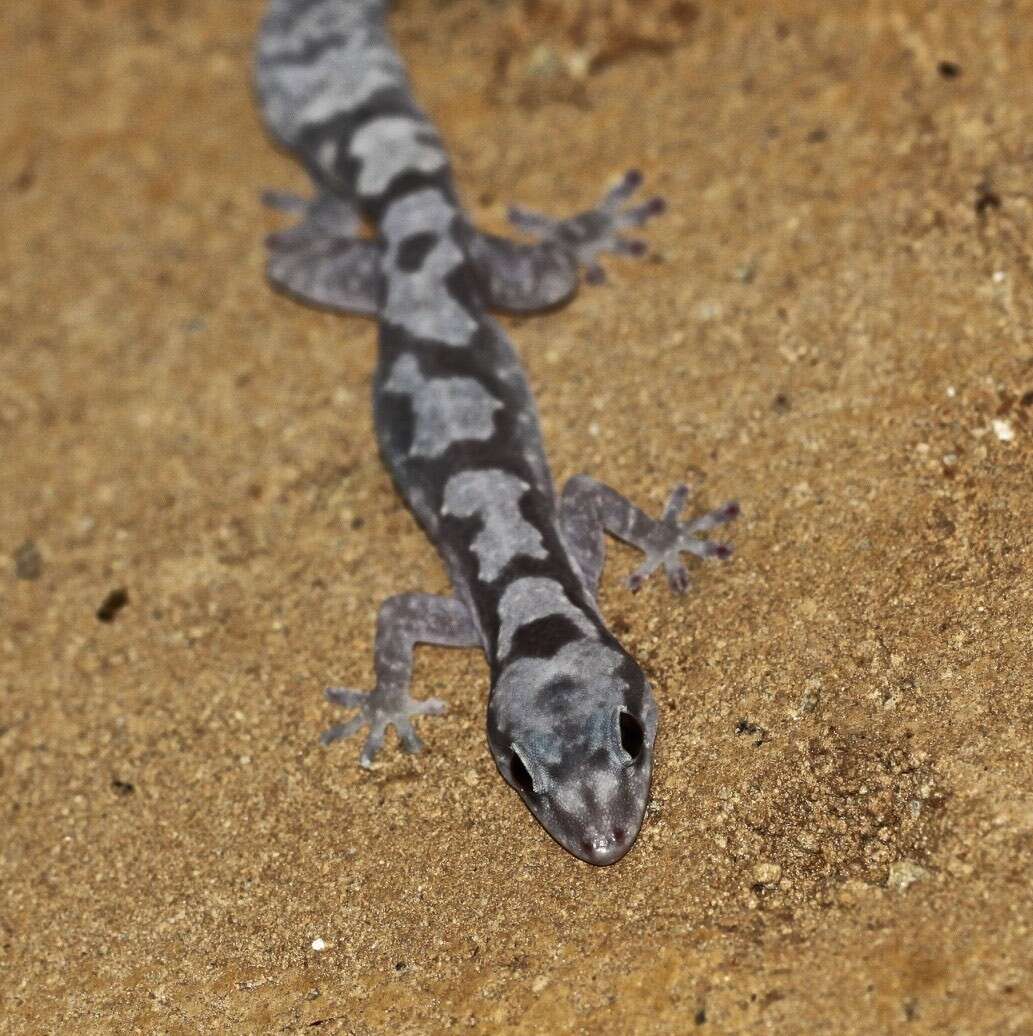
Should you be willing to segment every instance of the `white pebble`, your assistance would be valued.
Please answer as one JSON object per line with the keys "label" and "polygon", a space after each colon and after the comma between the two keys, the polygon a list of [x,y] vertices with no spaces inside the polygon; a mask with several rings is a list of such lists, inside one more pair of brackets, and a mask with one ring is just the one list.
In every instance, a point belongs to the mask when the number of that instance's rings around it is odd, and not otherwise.
{"label": "white pebble", "polygon": [[771,887],[776,885],[781,881],[782,873],[782,869],[778,864],[764,861],[756,864],[753,870],[753,876],[756,882]]}
{"label": "white pebble", "polygon": [[993,431],[999,440],[1003,442],[1010,442],[1014,440],[1015,434],[1014,429],[1010,422],[1004,419],[993,419],[992,426]]}
{"label": "white pebble", "polygon": [[901,892],[905,891],[914,883],[929,876],[928,871],[913,861],[905,859],[892,863],[889,868],[888,886]]}

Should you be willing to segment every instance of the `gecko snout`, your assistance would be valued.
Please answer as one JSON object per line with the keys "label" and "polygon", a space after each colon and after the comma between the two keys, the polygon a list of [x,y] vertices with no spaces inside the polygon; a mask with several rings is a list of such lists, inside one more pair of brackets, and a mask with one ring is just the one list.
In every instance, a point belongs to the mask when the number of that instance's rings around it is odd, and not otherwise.
{"label": "gecko snout", "polygon": [[621,859],[631,846],[627,831],[624,827],[615,827],[610,833],[583,838],[580,844],[582,856],[585,861],[598,866],[614,863]]}

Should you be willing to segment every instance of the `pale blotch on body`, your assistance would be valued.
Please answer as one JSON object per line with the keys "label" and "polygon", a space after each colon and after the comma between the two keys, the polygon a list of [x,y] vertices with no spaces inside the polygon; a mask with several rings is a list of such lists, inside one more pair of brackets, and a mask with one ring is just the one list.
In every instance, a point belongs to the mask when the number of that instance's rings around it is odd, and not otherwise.
{"label": "pale blotch on body", "polygon": [[[449,236],[449,230],[458,212],[437,189],[429,188],[403,197],[386,211],[380,229],[388,246],[382,264],[387,286],[387,296],[381,319],[404,328],[417,337],[456,347],[467,345],[478,328],[477,322],[448,290],[445,280],[465,259],[463,252]],[[398,265],[399,248],[405,240],[424,233],[434,234],[437,239],[417,270],[403,271]]]}
{"label": "pale blotch on body", "polygon": [[461,472],[451,477],[445,487],[443,514],[465,518],[480,517],[483,526],[472,541],[471,549],[478,559],[480,580],[487,582],[493,581],[512,559],[519,556],[546,558],[547,554],[540,533],[522,515],[519,508],[520,499],[531,487],[516,476],[498,469]]}
{"label": "pale blotch on body", "polygon": [[384,386],[385,391],[409,396],[412,401],[415,431],[409,452],[410,456],[433,457],[443,454],[453,443],[468,440],[486,441],[494,433],[494,412],[503,405],[477,381],[469,377],[426,378],[421,374],[416,358],[411,355],[403,355],[396,362]]}
{"label": "pale blotch on body", "polygon": [[504,659],[511,650],[513,637],[520,628],[534,621],[554,615],[561,615],[570,619],[579,630],[590,637],[595,635],[595,627],[585,614],[567,596],[562,586],[551,578],[530,576],[516,580],[507,587],[500,600],[498,608],[500,619],[499,646],[499,656]]}
{"label": "pale blotch on body", "polygon": [[395,177],[404,172],[413,171],[433,173],[447,166],[447,158],[440,142],[430,125],[407,116],[387,115],[376,119],[364,125],[355,133],[348,152],[361,163],[356,185],[357,193],[371,198],[383,193]]}

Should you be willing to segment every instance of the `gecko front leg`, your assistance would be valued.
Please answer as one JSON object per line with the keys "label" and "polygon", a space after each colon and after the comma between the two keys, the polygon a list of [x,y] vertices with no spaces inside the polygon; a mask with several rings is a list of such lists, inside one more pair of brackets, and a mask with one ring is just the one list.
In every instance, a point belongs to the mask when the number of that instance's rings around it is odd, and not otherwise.
{"label": "gecko front leg", "polygon": [[643,226],[651,218],[665,211],[667,205],[662,197],[655,197],[636,205],[626,204],[644,181],[641,172],[633,169],[626,172],[619,182],[607,191],[595,206],[571,217],[558,220],[518,206],[509,207],[508,218],[515,227],[538,237],[544,242],[554,242],[575,256],[589,283],[600,283],[605,280],[605,272],[596,260],[604,253],[641,257],[647,252],[646,241],[622,236],[625,229]]}
{"label": "gecko front leg", "polygon": [[728,544],[701,539],[698,534],[730,521],[740,513],[738,503],[731,502],[686,522],[678,521],[690,490],[683,484],[674,488],[660,519],[650,517],[613,489],[585,475],[573,476],[565,485],[560,502],[560,522],[565,541],[577,560],[590,591],[596,595],[604,560],[604,530],[644,552],[646,560],[628,579],[630,590],[637,591],[652,572],[663,565],[672,591],[683,594],[689,586],[689,576],[680,554],[690,553],[702,558],[728,558],[733,550]]}
{"label": "gecko front leg", "polygon": [[413,728],[410,716],[441,715],[446,711],[446,703],[438,699],[414,700],[410,695],[413,649],[416,643],[461,647],[480,646],[479,632],[467,608],[459,600],[423,593],[407,593],[388,598],[381,606],[378,616],[374,651],[375,689],[368,693],[342,688],[329,688],[325,696],[335,704],[360,710],[355,717],[326,731],[320,739],[324,745],[350,736],[366,725],[370,729],[360,756],[360,765],[368,769],[383,744],[387,727],[392,724],[397,730],[403,749],[409,752],[419,752],[423,745]]}
{"label": "gecko front leg", "polygon": [[468,245],[487,296],[494,308],[515,312],[533,312],[559,305],[575,293],[582,272],[589,283],[598,284],[606,279],[598,258],[605,253],[642,257],[648,248],[643,240],[622,236],[626,229],[641,226],[665,209],[665,202],[659,196],[635,205],[626,204],[642,183],[642,173],[632,169],[592,207],[567,218],[556,219],[516,206],[509,208],[508,217],[513,226],[539,239],[532,243],[515,242],[504,237],[474,231]]}

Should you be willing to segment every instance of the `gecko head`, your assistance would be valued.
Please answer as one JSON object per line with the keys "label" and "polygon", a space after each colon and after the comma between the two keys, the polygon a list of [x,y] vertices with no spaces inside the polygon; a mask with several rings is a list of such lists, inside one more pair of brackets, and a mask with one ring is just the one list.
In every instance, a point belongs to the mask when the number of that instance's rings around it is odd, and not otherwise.
{"label": "gecko head", "polygon": [[614,644],[586,638],[567,645],[551,658],[521,658],[506,664],[494,686],[488,712],[488,738],[498,769],[550,835],[573,855],[593,865],[613,864],[625,855],[637,837],[648,799],[657,716],[647,679],[633,659]]}

